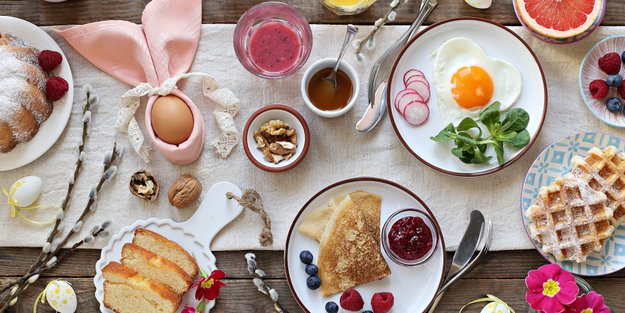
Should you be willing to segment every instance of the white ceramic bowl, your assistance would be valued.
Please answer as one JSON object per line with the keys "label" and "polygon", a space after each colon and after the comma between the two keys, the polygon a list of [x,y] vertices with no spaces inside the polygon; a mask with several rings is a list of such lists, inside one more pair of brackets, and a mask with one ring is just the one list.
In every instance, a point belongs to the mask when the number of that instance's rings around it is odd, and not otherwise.
{"label": "white ceramic bowl", "polygon": [[[251,115],[246,124],[244,129],[243,142],[244,150],[247,156],[252,163],[259,168],[269,172],[282,172],[290,170],[299,164],[306,157],[310,142],[310,134],[308,126],[304,118],[294,109],[285,105],[279,104],[273,104],[261,107]],[[259,129],[262,125],[271,120],[281,120],[287,123],[291,128],[295,129],[297,138],[297,146],[295,154],[288,160],[282,161],[277,164],[272,163],[266,160],[261,150],[256,147],[256,142],[254,139],[254,132]]]}
{"label": "white ceramic bowl", "polygon": [[342,59],[338,69],[346,73],[352,83],[352,94],[350,99],[346,106],[338,110],[326,111],[318,109],[311,101],[308,96],[307,89],[310,80],[313,75],[319,71],[326,68],[333,68],[336,62],[336,58],[325,58],[313,63],[306,71],[303,76],[301,83],[301,94],[308,108],[316,114],[323,117],[330,118],[341,116],[349,111],[355,104],[360,91],[360,83],[358,75],[356,71],[353,67],[343,60]]}

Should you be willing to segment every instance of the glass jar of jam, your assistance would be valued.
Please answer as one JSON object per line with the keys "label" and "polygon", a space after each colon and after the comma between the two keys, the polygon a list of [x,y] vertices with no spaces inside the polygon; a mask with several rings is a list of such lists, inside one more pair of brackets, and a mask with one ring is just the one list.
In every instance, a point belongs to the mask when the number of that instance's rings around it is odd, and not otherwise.
{"label": "glass jar of jam", "polygon": [[414,266],[422,264],[430,259],[437,247],[438,243],[438,236],[435,224],[427,213],[418,209],[407,208],[398,211],[391,215],[385,223],[381,234],[382,246],[387,255],[396,263],[403,266]]}

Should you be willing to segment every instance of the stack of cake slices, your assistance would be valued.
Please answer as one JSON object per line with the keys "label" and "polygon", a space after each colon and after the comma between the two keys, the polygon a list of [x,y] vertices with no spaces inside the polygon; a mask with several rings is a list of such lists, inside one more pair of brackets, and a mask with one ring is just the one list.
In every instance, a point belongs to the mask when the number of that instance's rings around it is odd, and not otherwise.
{"label": "stack of cake slices", "polygon": [[199,269],[192,256],[176,243],[154,232],[139,227],[135,232],[132,243],[128,243],[123,246],[121,263],[111,261],[102,271],[105,279],[104,290],[104,305],[115,312],[120,313],[147,312],[170,313],[176,312],[181,303],[182,297],[192,286],[194,277],[198,274]]}

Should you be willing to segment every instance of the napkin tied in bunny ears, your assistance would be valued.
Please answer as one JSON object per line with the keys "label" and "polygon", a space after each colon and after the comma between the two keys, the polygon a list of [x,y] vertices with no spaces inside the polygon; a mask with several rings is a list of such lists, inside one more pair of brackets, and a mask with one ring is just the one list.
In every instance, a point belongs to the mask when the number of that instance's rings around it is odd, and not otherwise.
{"label": "napkin tied in bunny ears", "polygon": [[[142,16],[143,27],[124,21],[106,21],[87,24],[57,31],[63,37],[81,54],[100,69],[118,79],[135,87],[123,96],[118,121],[118,128],[127,132],[133,148],[146,162],[149,149],[144,142],[143,134],[134,118],[134,114],[139,106],[141,96],[150,96],[146,107],[145,124],[153,143],[167,159],[178,164],[189,164],[196,160],[202,151],[205,134],[204,120],[199,110],[189,98],[176,88],[176,83],[189,70],[196,53],[201,33],[201,0],[153,0],[146,7]],[[184,142],[178,145],[169,144],[156,137],[151,124],[151,111],[154,103],[158,96],[172,94],[182,99],[192,112],[194,125],[190,137]],[[215,79],[206,75],[204,93],[218,105],[215,115],[223,132],[213,143],[221,157],[226,157],[232,148],[238,141],[238,134],[232,120],[239,107],[239,102],[230,90],[219,88]],[[212,88],[206,88],[206,82],[211,82]]]}

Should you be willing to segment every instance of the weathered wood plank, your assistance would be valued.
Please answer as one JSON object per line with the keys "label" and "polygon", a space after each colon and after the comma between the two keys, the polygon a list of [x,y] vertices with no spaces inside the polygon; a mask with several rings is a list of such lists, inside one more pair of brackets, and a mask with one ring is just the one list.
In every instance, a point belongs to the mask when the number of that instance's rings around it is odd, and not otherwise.
{"label": "weathered wood plank", "polygon": [[[17,17],[28,20],[38,25],[82,24],[96,21],[114,19],[127,20],[136,23],[140,22],[141,13],[148,0],[110,0],[106,1],[96,0],[73,0],[55,4],[41,1],[4,0],[0,2],[0,14]],[[510,0],[493,1],[492,7],[484,11],[473,9],[462,1],[458,0],[440,0],[438,7],[426,22],[427,24],[454,17],[465,16],[481,17],[495,20],[506,25],[519,25]],[[311,23],[333,24],[338,23],[371,24],[386,12],[390,0],[380,0],[370,9],[362,14],[354,16],[336,16],[322,6],[318,0],[283,0],[284,2],[292,4],[303,12]],[[251,6],[265,0],[203,0],[203,23],[235,23],[242,14]],[[603,25],[625,25],[625,7],[621,1],[608,1]],[[411,22],[416,16],[419,1],[415,1],[401,6],[395,24],[406,24]]]}

